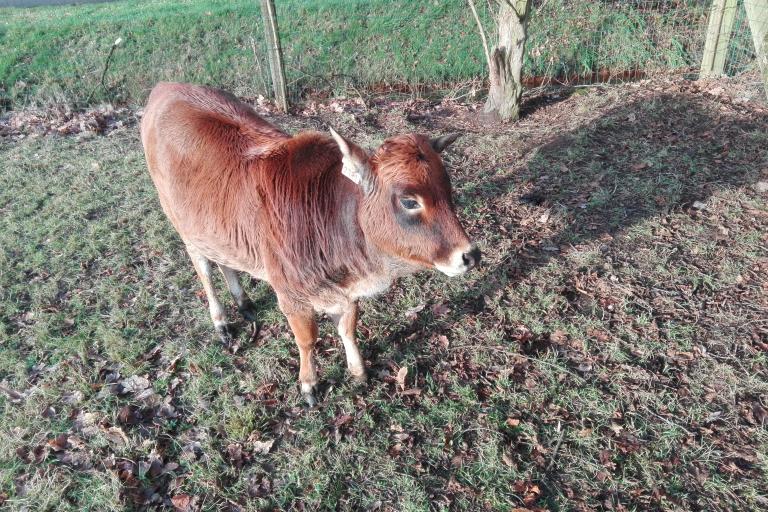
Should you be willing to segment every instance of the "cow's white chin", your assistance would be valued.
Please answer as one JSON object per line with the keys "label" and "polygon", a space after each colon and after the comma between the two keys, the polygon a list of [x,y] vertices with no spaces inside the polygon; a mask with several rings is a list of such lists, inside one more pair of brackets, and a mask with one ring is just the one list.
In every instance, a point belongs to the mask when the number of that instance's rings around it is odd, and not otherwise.
{"label": "cow's white chin", "polygon": [[464,273],[468,270],[466,266],[462,266],[461,268],[457,268],[451,267],[435,264],[436,269],[449,277],[455,277],[460,275]]}

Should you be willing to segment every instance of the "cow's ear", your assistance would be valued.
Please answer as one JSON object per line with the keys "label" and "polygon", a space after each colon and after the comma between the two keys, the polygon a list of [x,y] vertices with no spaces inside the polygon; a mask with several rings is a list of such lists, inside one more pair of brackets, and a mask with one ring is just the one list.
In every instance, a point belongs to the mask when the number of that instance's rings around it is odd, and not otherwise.
{"label": "cow's ear", "polygon": [[431,139],[430,143],[435,152],[440,153],[455,141],[460,135],[459,133],[454,133],[446,135],[437,138]]}
{"label": "cow's ear", "polygon": [[337,144],[342,154],[342,174],[355,183],[360,186],[364,193],[369,193],[373,190],[374,179],[371,167],[370,159],[366,151],[340,135],[332,128],[329,127],[330,132]]}

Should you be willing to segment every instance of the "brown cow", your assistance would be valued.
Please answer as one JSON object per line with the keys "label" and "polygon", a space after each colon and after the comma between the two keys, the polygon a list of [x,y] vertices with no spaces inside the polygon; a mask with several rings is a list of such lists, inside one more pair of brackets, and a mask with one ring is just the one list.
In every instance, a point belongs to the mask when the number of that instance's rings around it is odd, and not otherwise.
{"label": "brown cow", "polygon": [[312,351],[318,335],[315,312],[324,312],[334,320],[344,345],[350,374],[358,381],[365,381],[365,370],[355,339],[358,299],[384,292],[396,278],[432,267],[452,277],[461,274],[479,263],[480,251],[471,244],[455,214],[450,182],[438,153],[455,140],[456,134],[432,140],[419,135],[403,135],[386,140],[372,155],[330,129],[333,138],[309,131],[291,137],[257,116],[252,109],[225,92],[186,84],[160,83],[152,90],[141,125],[141,134],[148,166],[163,208],[185,244],[206,293],[214,326],[226,343],[230,338],[227,319],[213,288],[211,262],[217,263],[239,308],[247,319],[254,319],[254,306],[241,287],[237,272],[241,271],[268,282],[276,293],[279,306],[287,318],[299,348],[301,392],[312,406],[315,402],[314,391],[317,380]]}

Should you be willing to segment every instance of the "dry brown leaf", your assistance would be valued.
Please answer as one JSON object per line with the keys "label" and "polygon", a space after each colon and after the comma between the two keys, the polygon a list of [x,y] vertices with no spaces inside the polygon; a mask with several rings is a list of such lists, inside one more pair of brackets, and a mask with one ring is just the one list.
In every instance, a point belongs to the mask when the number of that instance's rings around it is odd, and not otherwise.
{"label": "dry brown leaf", "polygon": [[273,438],[273,440],[261,441],[253,441],[252,446],[253,453],[257,454],[261,454],[265,455],[269,453],[275,441]]}
{"label": "dry brown leaf", "polygon": [[121,428],[113,426],[107,429],[105,433],[105,437],[113,444],[121,447],[129,445],[129,440],[127,436]]}
{"label": "dry brown leaf", "polygon": [[450,307],[444,303],[440,303],[432,306],[431,310],[434,316],[437,317],[443,316],[451,311]]}
{"label": "dry brown leaf", "polygon": [[191,499],[189,495],[185,494],[176,494],[171,500],[175,510],[181,512],[189,510],[189,507]]}
{"label": "dry brown leaf", "polygon": [[407,366],[402,366],[399,370],[396,377],[396,381],[398,386],[401,390],[406,390],[406,380],[408,372]]}
{"label": "dry brown leaf", "polygon": [[148,379],[142,376],[134,375],[122,381],[121,386],[121,392],[125,394],[139,392],[150,387],[150,383]]}

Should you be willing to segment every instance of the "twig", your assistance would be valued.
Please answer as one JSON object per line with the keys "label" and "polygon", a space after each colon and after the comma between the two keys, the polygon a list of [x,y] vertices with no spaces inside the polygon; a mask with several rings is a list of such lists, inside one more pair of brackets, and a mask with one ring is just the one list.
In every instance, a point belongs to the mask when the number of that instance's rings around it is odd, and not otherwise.
{"label": "twig", "polygon": [[492,67],[491,63],[491,59],[488,45],[484,29],[480,20],[473,0],[467,0],[474,17],[475,21],[476,21],[482,42],[489,71]]}
{"label": "twig", "polygon": [[105,79],[109,66],[112,57],[116,48],[122,43],[122,38],[118,37],[112,45],[105,61],[104,67],[101,76],[100,80],[100,84],[94,87],[86,99],[85,103],[89,102],[100,85],[101,85],[105,92],[110,93],[105,83]]}
{"label": "twig", "polygon": [[561,426],[560,422],[558,422],[558,430],[560,431],[560,435],[552,453],[550,460],[544,472],[549,472],[552,468],[554,464],[557,455],[565,434],[565,430]]}

